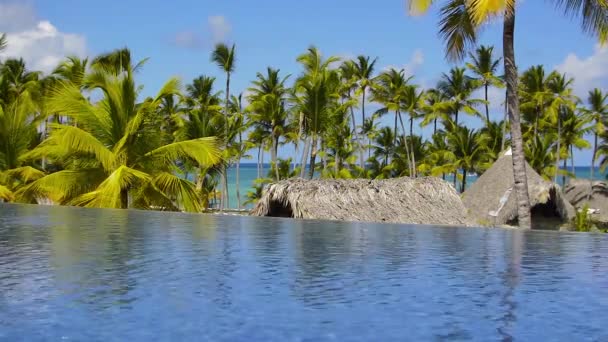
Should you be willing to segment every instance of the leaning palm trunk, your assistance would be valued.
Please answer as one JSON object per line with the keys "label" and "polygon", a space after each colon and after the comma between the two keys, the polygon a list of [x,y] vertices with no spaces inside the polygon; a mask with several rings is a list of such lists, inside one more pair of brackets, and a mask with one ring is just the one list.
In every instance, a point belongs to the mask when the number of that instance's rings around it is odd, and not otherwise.
{"label": "leaning palm trunk", "polygon": [[501,148],[501,152],[504,151],[505,147],[506,140],[506,130],[508,118],[508,108],[507,103],[505,100],[504,111],[504,115],[502,127],[502,135]]}
{"label": "leaning palm trunk", "polygon": [[511,6],[508,6],[505,12],[503,32],[503,54],[506,85],[506,98],[511,126],[511,133],[513,160],[514,186],[517,195],[518,221],[520,228],[531,229],[531,214],[526,171],[525,159],[520,121],[519,102],[517,91],[518,87],[518,76],[515,61],[514,41],[515,21],[515,3]]}
{"label": "leaning palm trunk", "polygon": [[560,157],[561,148],[560,144],[561,140],[561,121],[560,114],[561,107],[558,111],[557,124],[557,128],[558,136],[557,134],[556,155],[556,162],[555,169],[554,182],[557,183],[558,181],[558,177],[560,166]]}
{"label": "leaning palm trunk", "polygon": [[485,106],[486,116],[486,120],[488,123],[490,122],[489,113],[488,93],[488,86],[487,82],[484,84],[485,88]]}
{"label": "leaning palm trunk", "polygon": [[[361,147],[360,156],[360,166],[361,168],[365,168],[365,147],[364,140],[365,140],[363,132],[361,132],[360,137],[361,144],[360,149]],[[362,123],[361,121],[362,128],[365,123],[365,88],[363,88],[362,95]]]}
{"label": "leaning palm trunk", "polygon": [[571,165],[571,169],[572,177],[575,177],[575,173],[574,156],[573,145],[570,145],[570,149]]}
{"label": "leaning palm trunk", "polygon": [[592,157],[591,163],[590,178],[590,189],[588,194],[587,197],[588,201],[590,199],[593,193],[593,183],[594,179],[595,163],[597,151],[598,136],[597,131],[594,134],[594,141]]}
{"label": "leaning palm trunk", "polygon": [[404,139],[404,143],[406,151],[406,157],[408,161],[408,166],[410,167],[409,171],[411,176],[412,174],[410,162],[411,161],[410,157],[410,153],[408,144],[407,139],[405,127],[402,118],[401,114],[398,110],[396,113],[397,117],[398,116],[402,130],[403,137]]}

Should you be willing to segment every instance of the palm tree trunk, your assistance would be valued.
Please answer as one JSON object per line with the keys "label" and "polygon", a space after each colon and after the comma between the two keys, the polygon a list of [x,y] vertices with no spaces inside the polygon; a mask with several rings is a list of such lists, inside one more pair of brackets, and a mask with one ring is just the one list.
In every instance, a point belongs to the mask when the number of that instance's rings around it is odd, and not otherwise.
{"label": "palm tree trunk", "polygon": [[397,146],[398,137],[397,124],[398,116],[396,111],[395,115],[394,126],[394,143],[393,141],[394,146]]}
{"label": "palm tree trunk", "polygon": [[594,141],[592,157],[590,175],[590,190],[587,196],[587,200],[589,200],[593,194],[593,186],[594,178],[595,166],[595,162],[597,151],[598,136],[597,131],[595,131],[594,136]]}
{"label": "palm tree trunk", "polygon": [[310,165],[309,172],[309,179],[312,179],[314,176],[317,151],[317,136],[315,132],[312,133],[311,142]]}
{"label": "palm tree trunk", "polygon": [[572,177],[576,178],[575,174],[575,170],[574,159],[573,145],[570,145],[570,149],[571,165],[571,169]]}
{"label": "palm tree trunk", "polygon": [[516,191],[518,214],[518,221],[520,228],[530,229],[532,224],[531,219],[531,212],[527,181],[525,159],[520,121],[519,102],[517,91],[518,89],[518,77],[517,68],[515,62],[514,40],[515,22],[515,4],[508,6],[505,12],[503,32],[503,54],[506,85],[506,98],[511,126],[512,152],[514,180],[514,187]]}
{"label": "palm tree trunk", "polygon": [[468,172],[466,168],[463,168],[462,175],[463,173],[463,179],[461,187],[461,193],[464,193],[466,189],[466,182],[467,172]]}
{"label": "palm tree trunk", "polygon": [[486,82],[485,87],[485,102],[486,120],[488,122],[490,122],[489,113],[488,93],[488,85]]}
{"label": "palm tree trunk", "polygon": [[277,160],[278,142],[278,137],[275,137],[274,133],[273,132],[272,139],[271,154],[271,158],[272,168],[274,168],[274,177],[276,181],[278,181],[280,177],[279,172]]}
{"label": "palm tree trunk", "polygon": [[[227,164],[224,163],[222,173],[222,195],[221,199],[220,210],[222,210],[229,207],[228,182]],[[229,116],[228,109],[229,108],[230,72],[227,72],[225,102],[225,125],[225,137],[226,149],[229,144],[228,138],[229,134],[228,120]]]}
{"label": "palm tree trunk", "polygon": [[323,168],[324,170],[327,169],[327,155],[325,139],[322,138],[321,141],[321,151],[323,152],[322,159]]}
{"label": "palm tree trunk", "polygon": [[261,178],[261,158],[262,144],[260,141],[260,145],[258,146],[258,150],[257,167],[257,178]]}
{"label": "palm tree trunk", "polygon": [[504,115],[502,127],[502,136],[501,147],[501,151],[502,153],[505,149],[506,140],[506,129],[508,121],[508,111],[507,102],[505,101],[504,111]]}
{"label": "palm tree trunk", "polygon": [[[365,146],[364,142],[365,138],[363,132],[364,131],[361,131],[359,136],[361,145],[360,148],[360,166],[361,168],[365,168]],[[362,96],[362,118],[361,127],[363,130],[363,126],[365,122],[365,89],[363,89]]]}
{"label": "palm tree trunk", "polygon": [[264,178],[267,176],[264,173],[264,162],[265,150],[264,143],[262,143],[261,158],[260,168],[261,172],[261,177]]}
{"label": "palm tree trunk", "polygon": [[238,158],[236,166],[236,193],[238,209],[240,210],[241,208],[241,204],[240,191],[239,186],[240,188],[240,165],[241,159],[242,139],[242,134],[243,133],[239,132],[239,151]]}
{"label": "palm tree trunk", "polygon": [[339,155],[337,149],[337,147],[335,152],[334,159],[334,178],[338,178],[339,168]]}
{"label": "palm tree trunk", "polygon": [[121,209],[128,209],[128,189],[121,189],[120,193],[121,205]]}
{"label": "palm tree trunk", "polygon": [[307,159],[309,153],[310,147],[310,141],[309,137],[305,137],[305,143],[302,155],[301,164],[300,176],[301,178],[305,178]]}
{"label": "palm tree trunk", "polygon": [[560,159],[561,145],[560,147],[561,139],[561,124],[560,115],[561,107],[558,111],[558,116],[557,121],[558,131],[556,149],[556,168],[555,172],[554,181],[556,184],[558,181],[558,176],[560,165]]}
{"label": "palm tree trunk", "polygon": [[434,121],[433,135],[435,135],[437,130],[437,118],[435,118]]}
{"label": "palm tree trunk", "polygon": [[[567,157],[563,159],[563,166],[562,166],[565,172],[567,172]],[[564,186],[566,183],[566,176],[564,173],[562,176],[562,185]]]}
{"label": "palm tree trunk", "polygon": [[414,147],[413,130],[413,125],[414,119],[412,115],[410,113],[410,138],[411,150],[410,148],[411,153],[412,171],[413,178],[414,177],[416,177],[416,163],[414,151]]}
{"label": "palm tree trunk", "polygon": [[404,125],[401,114],[398,110],[396,113],[397,117],[398,116],[402,130],[402,134],[404,139],[404,143],[406,151],[406,157],[408,161],[409,172],[410,178],[412,175],[412,171],[410,163],[411,160],[409,148],[409,145],[407,141],[405,126]]}

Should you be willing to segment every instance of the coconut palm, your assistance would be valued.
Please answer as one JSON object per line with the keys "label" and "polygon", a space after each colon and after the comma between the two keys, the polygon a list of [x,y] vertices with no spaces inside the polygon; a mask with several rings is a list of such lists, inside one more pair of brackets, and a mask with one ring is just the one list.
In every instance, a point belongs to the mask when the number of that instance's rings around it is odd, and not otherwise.
{"label": "coconut palm", "polygon": [[487,137],[479,131],[462,126],[459,126],[454,123],[446,132],[446,137],[450,148],[455,158],[454,163],[456,167],[462,169],[462,175],[461,192],[464,192],[466,188],[466,177],[468,172],[473,171],[478,171],[480,164],[484,161],[486,148]]}
{"label": "coconut palm", "polygon": [[103,94],[103,98],[96,103],[92,103],[84,97],[79,88],[70,82],[62,81],[57,83],[48,100],[49,111],[78,119],[79,127],[55,124],[48,138],[25,156],[23,160],[36,160],[44,156],[61,166],[63,170],[52,173],[33,182],[22,189],[21,195],[32,198],[45,197],[57,203],[91,207],[128,208],[157,208],[197,212],[201,210],[201,201],[193,183],[174,174],[178,160],[190,160],[201,166],[210,166],[219,162],[220,152],[213,137],[181,141],[164,145],[157,133],[160,120],[158,109],[164,97],[179,94],[179,83],[177,79],[173,79],[164,84],[156,96],[138,103],[137,99],[140,88],[134,82],[134,68],[131,64],[129,50],[120,50],[113,53],[98,57],[92,64],[92,72],[84,78],[85,88]]}
{"label": "coconut palm", "polygon": [[[286,104],[288,89],[286,88],[285,83],[289,76],[281,77],[279,75],[280,70],[268,67],[266,75],[258,73],[252,87],[248,89],[251,93],[248,98],[250,104],[251,120],[255,126],[263,126],[265,130],[270,132],[271,148],[271,160],[273,165],[277,164],[278,149],[280,137],[286,132],[288,113]],[[274,167],[277,172],[274,176],[274,180],[279,180],[278,168]]]}
{"label": "coconut palm", "polygon": [[475,89],[475,80],[466,74],[466,69],[457,67],[450,69],[449,74],[443,73],[437,87],[451,103],[452,107],[452,112],[454,123],[458,126],[460,110],[470,115],[478,116],[480,115],[474,107],[484,101],[477,99],[471,99],[472,94]]}
{"label": "coconut palm", "polygon": [[[424,106],[425,92],[421,90],[418,90],[418,87],[414,85],[408,85],[403,90],[404,94],[403,99],[403,110],[409,114],[409,118],[410,124],[409,131],[411,147],[411,153],[410,166],[411,168],[409,176],[416,177],[416,155],[414,147],[414,135],[413,128],[415,119],[420,118],[424,116]],[[421,142],[418,145],[422,146]]]}
{"label": "coconut palm", "polygon": [[585,110],[585,113],[589,118],[593,126],[592,132],[594,137],[593,144],[593,150],[591,162],[591,172],[590,177],[592,181],[594,179],[595,163],[597,158],[598,140],[598,136],[604,135],[605,129],[604,124],[608,122],[608,93],[603,94],[600,88],[596,88],[589,92],[588,99],[589,108]]}
{"label": "coconut palm", "polygon": [[447,100],[447,98],[444,93],[434,88],[433,88],[426,91],[425,102],[423,106],[423,112],[424,110],[423,119],[420,126],[424,127],[427,126],[431,123],[433,123],[433,135],[437,133],[437,121],[440,120],[445,121],[449,118],[449,114],[451,110],[451,104]]}
{"label": "coconut palm", "polygon": [[537,65],[529,68],[520,76],[520,89],[519,93],[521,103],[520,108],[523,118],[526,122],[531,123],[530,128],[524,136],[528,138],[530,134],[535,137],[538,133],[540,121],[545,113],[546,108],[549,106],[552,94],[549,88],[549,81],[556,73],[546,73],[543,65]]}
{"label": "coconut palm", "polygon": [[[222,71],[226,73],[226,81],[224,111],[225,120],[228,121],[229,111],[230,87],[230,81],[231,75],[234,71],[235,67],[235,44],[230,47],[223,43],[217,43],[211,56],[211,61],[215,63]],[[225,165],[222,170],[222,199],[220,205],[220,209],[228,208],[229,206],[228,186],[227,179],[227,169]],[[226,124],[225,128],[224,137],[228,137],[228,127]]]}
{"label": "coconut palm", "polygon": [[229,131],[230,141],[233,141],[232,146],[232,153],[229,155],[233,155],[235,160],[236,166],[235,182],[237,202],[237,208],[241,209],[242,206],[240,192],[240,166],[242,158],[251,158],[246,152],[255,146],[251,142],[243,141],[243,134],[249,129],[251,122],[247,118],[250,114],[243,106],[242,93],[237,96],[231,96],[230,106],[231,118],[229,121]]}
{"label": "coconut palm", "polygon": [[[338,71],[329,68],[331,64],[340,60],[336,57],[329,57],[325,60],[315,46],[308,48],[307,52],[299,56],[296,60],[304,67],[304,72],[296,81],[294,102],[297,104],[295,110],[303,114],[304,122],[304,128],[310,144],[310,159],[309,178],[313,177],[314,173],[319,141],[330,115],[332,108],[339,98],[340,82]],[[306,146],[304,155],[308,155]]]}
{"label": "coconut palm", "polygon": [[[571,164],[571,169],[570,173],[574,177],[575,173],[574,158],[574,148],[579,150],[583,149],[590,148],[591,144],[584,138],[584,135],[590,133],[593,128],[589,126],[590,120],[589,116],[580,115],[574,110],[567,108],[561,127],[560,139],[565,149],[567,155],[569,155]],[[565,179],[563,183],[565,186]]]}
{"label": "coconut palm", "polygon": [[[515,187],[518,200],[518,221],[520,226],[524,228],[531,228],[530,204],[525,167],[525,161],[519,111],[518,86],[518,77],[515,59],[514,42],[516,7],[516,0],[497,1],[491,0],[444,0],[440,20],[440,33],[446,42],[446,55],[452,59],[461,59],[466,51],[475,43],[477,30],[484,23],[498,14],[504,14],[503,21],[503,56],[506,86],[506,102],[511,131]],[[608,40],[608,8],[603,1],[595,0],[582,1],[578,0],[554,0],[553,3],[567,15],[577,17],[581,20],[582,30],[589,34],[599,36],[600,40],[604,41]],[[414,14],[426,12],[431,5],[440,0],[407,0],[410,12]]]}
{"label": "coconut palm", "polygon": [[[354,75],[359,87],[358,91],[361,95],[361,106],[362,112],[361,119],[362,117],[361,123],[365,122],[366,118],[365,108],[366,100],[366,93],[367,89],[373,87],[373,75],[377,58],[374,58],[370,63],[370,57],[361,55],[359,55],[356,60],[353,64],[355,72]],[[364,161],[362,158],[360,161],[360,167],[364,167]]]}
{"label": "coconut palm", "polygon": [[23,157],[31,148],[38,144],[40,136],[37,129],[40,124],[45,120],[45,116],[40,114],[30,94],[26,91],[18,95],[11,104],[0,105],[0,199],[7,201],[15,200],[15,193],[23,186],[45,175],[35,167],[35,164],[28,164],[24,162]]}
{"label": "coconut palm", "polygon": [[476,49],[475,53],[469,53],[470,62],[466,64],[467,68],[477,76],[474,80],[475,80],[478,86],[484,88],[485,111],[486,117],[486,121],[490,122],[489,111],[488,89],[492,86],[500,88],[504,87],[501,79],[496,74],[501,61],[501,58],[495,59],[493,55],[493,47],[490,47],[482,45]]}

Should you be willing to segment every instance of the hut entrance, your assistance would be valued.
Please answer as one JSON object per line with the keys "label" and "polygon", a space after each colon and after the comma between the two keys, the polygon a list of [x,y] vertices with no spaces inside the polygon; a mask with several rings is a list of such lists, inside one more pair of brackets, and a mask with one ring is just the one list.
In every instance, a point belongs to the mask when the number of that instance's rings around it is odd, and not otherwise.
{"label": "hut entrance", "polygon": [[540,203],[536,205],[531,208],[531,213],[532,225],[533,229],[546,230],[558,230],[561,225],[562,225],[563,221],[559,213],[556,205],[552,197],[547,203],[541,204]]}
{"label": "hut entrance", "polygon": [[280,201],[272,200],[270,202],[267,216],[274,217],[281,217],[292,218],[294,217],[293,212],[290,207],[288,203],[284,203]]}
{"label": "hut entrance", "polygon": [[[531,213],[532,229],[541,230],[559,230],[560,226],[564,223],[564,219],[561,216],[555,203],[553,193],[550,199],[545,203],[540,203],[531,207]],[[507,225],[518,226],[518,219],[516,218],[507,222]]]}

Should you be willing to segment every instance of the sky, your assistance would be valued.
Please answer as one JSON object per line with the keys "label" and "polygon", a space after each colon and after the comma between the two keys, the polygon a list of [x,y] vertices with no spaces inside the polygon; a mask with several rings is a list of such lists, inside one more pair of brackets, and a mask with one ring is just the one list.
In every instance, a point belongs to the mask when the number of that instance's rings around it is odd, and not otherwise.
{"label": "sky", "polygon": [[[237,66],[231,81],[231,91],[239,93],[247,89],[257,72],[264,72],[269,65],[295,78],[301,71],[295,59],[311,45],[317,46],[325,56],[334,55],[349,59],[361,54],[378,58],[377,72],[389,67],[404,68],[422,87],[432,87],[443,73],[454,67],[444,57],[444,45],[437,35],[438,12],[436,8],[425,16],[413,17],[408,15],[404,0],[314,0],[300,1],[260,0],[256,1],[236,0],[128,0],[80,1],[58,0],[0,0],[0,31],[8,34],[9,47],[0,57],[16,56],[23,57],[31,69],[50,71],[67,55],[92,56],[126,46],[130,48],[136,59],[150,58],[137,78],[144,86],[143,95],[153,95],[169,77],[178,76],[185,85],[200,74],[216,76],[218,89],[222,89],[226,77],[209,59],[213,46],[218,42],[236,43]],[[546,1],[521,0],[517,9],[516,38],[516,61],[520,71],[537,64],[544,64],[548,70],[556,69],[575,78],[575,93],[584,100],[589,89],[596,87],[608,90],[608,48],[599,46],[596,39],[583,34],[576,20],[565,17]],[[485,26],[480,36],[480,44],[495,45],[495,51],[501,55],[501,24],[498,20]],[[491,119],[501,119],[504,90],[491,89]],[[575,164],[589,165],[591,150],[575,152]],[[464,122],[474,127],[481,127],[481,120],[467,117]],[[281,148],[280,155],[285,156],[293,152],[289,147]],[[425,136],[430,132],[428,128],[421,131]]]}

